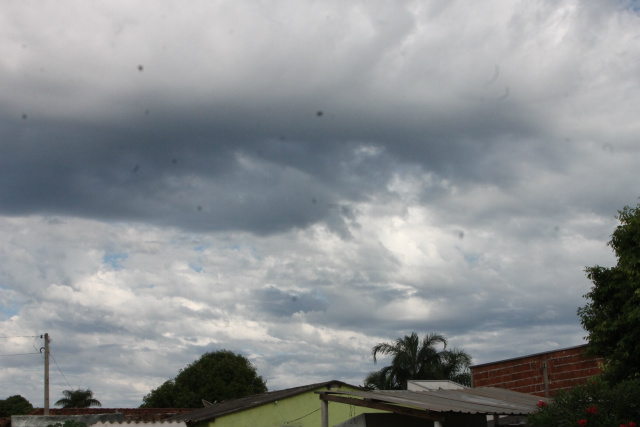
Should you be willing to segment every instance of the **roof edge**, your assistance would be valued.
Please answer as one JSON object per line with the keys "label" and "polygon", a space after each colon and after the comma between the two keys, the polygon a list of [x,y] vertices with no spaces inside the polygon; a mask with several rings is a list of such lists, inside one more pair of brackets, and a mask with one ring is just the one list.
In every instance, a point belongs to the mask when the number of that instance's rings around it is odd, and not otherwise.
{"label": "roof edge", "polygon": [[[357,388],[362,388],[337,380],[332,380],[323,382],[316,383],[279,390],[270,391],[265,393],[247,396],[229,401],[221,402],[208,407],[204,414],[195,414],[190,418],[189,413],[177,415],[167,419],[171,420],[184,420],[188,425],[213,420],[224,415],[228,415],[233,413],[271,403],[280,399],[298,395],[318,388],[329,387],[334,384],[338,384],[340,387],[347,386]],[[218,405],[230,402],[234,400],[242,401],[262,395],[266,397],[263,401],[249,402],[245,405],[240,405],[236,407],[232,407],[216,413],[214,408]],[[206,408],[201,408],[193,412],[198,412]],[[291,392],[282,397],[282,393]]]}
{"label": "roof edge", "polygon": [[571,350],[579,348],[586,348],[588,344],[580,345],[552,350],[526,355],[489,362],[484,363],[475,365],[471,365],[469,368],[471,369],[488,365],[510,361],[516,360],[545,355],[562,351]]}

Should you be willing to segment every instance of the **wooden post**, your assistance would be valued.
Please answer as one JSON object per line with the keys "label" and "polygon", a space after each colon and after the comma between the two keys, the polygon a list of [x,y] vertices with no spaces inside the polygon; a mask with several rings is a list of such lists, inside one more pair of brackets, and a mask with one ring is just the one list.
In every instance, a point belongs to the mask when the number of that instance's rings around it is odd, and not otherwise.
{"label": "wooden post", "polygon": [[321,427],[329,427],[328,404],[329,402],[325,400],[321,400]]}

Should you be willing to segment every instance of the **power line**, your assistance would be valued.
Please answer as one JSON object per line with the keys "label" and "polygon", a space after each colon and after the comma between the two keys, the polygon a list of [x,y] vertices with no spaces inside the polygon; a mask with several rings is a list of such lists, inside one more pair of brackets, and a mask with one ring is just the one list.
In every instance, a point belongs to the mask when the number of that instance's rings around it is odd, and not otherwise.
{"label": "power line", "polygon": [[39,352],[37,353],[31,352],[33,353],[26,353],[8,354],[0,354],[0,357],[20,356],[23,355],[33,355],[40,354]]}
{"label": "power line", "polygon": [[310,415],[320,410],[320,408],[317,409],[307,414],[295,419],[287,421],[284,423],[287,424],[296,421],[297,421]]}
{"label": "power line", "polygon": [[41,337],[38,335],[36,336],[1,336],[0,339],[20,338],[36,338]]}
{"label": "power line", "polygon": [[49,354],[53,360],[56,365],[56,366],[63,377],[71,389],[73,389],[73,387],[69,382],[57,363],[57,362],[53,356],[53,355],[50,350]]}

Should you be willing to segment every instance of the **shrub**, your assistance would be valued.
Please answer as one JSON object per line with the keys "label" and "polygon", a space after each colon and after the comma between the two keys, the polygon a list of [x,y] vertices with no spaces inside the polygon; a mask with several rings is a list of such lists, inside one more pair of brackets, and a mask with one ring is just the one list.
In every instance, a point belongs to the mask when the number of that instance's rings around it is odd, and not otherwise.
{"label": "shrub", "polygon": [[535,426],[582,427],[598,427],[602,426],[613,427],[635,427],[640,421],[640,378],[623,381],[613,386],[600,377],[595,377],[585,384],[557,392],[553,397],[552,403],[548,405],[540,404],[538,410],[528,417],[528,424]]}

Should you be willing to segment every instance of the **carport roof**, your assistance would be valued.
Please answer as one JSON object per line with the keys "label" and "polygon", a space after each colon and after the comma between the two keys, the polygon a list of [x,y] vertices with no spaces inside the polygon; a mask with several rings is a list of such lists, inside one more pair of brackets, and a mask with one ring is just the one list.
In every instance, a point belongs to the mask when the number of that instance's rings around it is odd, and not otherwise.
{"label": "carport roof", "polygon": [[416,392],[403,390],[347,391],[338,390],[318,391],[321,400],[339,402],[359,406],[365,406],[400,413],[406,413],[408,408],[418,411],[415,416],[423,410],[425,414],[443,414],[452,412],[474,414],[523,415],[534,413],[540,400],[548,403],[548,399],[504,389],[488,387],[472,388],[474,389],[424,391]]}

